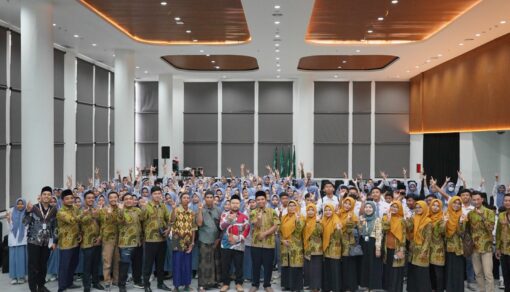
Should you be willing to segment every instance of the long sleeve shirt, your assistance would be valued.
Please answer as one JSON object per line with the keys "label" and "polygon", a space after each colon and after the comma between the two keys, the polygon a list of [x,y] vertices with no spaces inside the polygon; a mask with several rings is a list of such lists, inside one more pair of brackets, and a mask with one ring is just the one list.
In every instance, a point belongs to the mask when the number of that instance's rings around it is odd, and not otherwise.
{"label": "long sleeve shirt", "polygon": [[61,250],[74,248],[79,245],[80,237],[79,214],[79,209],[74,206],[64,206],[57,212],[58,232],[58,245]]}
{"label": "long sleeve shirt", "polygon": [[493,211],[489,209],[482,206],[480,209],[481,211],[481,215],[475,210],[469,212],[468,217],[469,230],[471,233],[474,244],[474,251],[479,253],[483,253],[492,252],[493,244],[493,237],[492,233],[495,225],[495,215]]}
{"label": "long sleeve shirt", "polygon": [[[249,236],[250,232],[250,224],[249,219],[246,215],[239,211],[236,212],[232,211],[222,213],[220,220],[220,228],[223,232],[221,243],[221,248],[225,249],[229,249],[241,251],[244,251],[245,245],[245,239]],[[232,219],[232,215],[234,215]]]}
{"label": "long sleeve shirt", "polygon": [[49,207],[46,211],[42,210],[43,206],[38,204],[33,206],[32,210],[29,213],[27,210],[23,219],[23,223],[27,226],[27,241],[28,243],[40,246],[49,246],[50,243],[56,243],[57,241],[55,229],[56,229],[57,223],[56,216],[57,212],[57,208],[49,206]]}

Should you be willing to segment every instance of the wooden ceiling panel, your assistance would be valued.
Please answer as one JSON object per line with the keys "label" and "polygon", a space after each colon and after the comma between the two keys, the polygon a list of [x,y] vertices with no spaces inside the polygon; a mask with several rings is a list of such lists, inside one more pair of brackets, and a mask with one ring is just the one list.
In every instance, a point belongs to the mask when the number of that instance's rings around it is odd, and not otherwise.
{"label": "wooden ceiling panel", "polygon": [[315,55],[301,58],[298,65],[298,70],[316,71],[333,70],[343,70],[347,71],[354,70],[376,70],[383,69],[399,59],[399,57],[390,55]]}
{"label": "wooden ceiling panel", "polygon": [[482,0],[399,0],[397,4],[389,0],[315,0],[314,7],[305,39],[309,42],[324,44],[359,43],[403,43],[424,40],[435,34],[454,20],[480,2]]}
{"label": "wooden ceiling panel", "polygon": [[131,38],[142,43],[162,45],[197,44],[209,44],[214,45],[237,44],[249,42],[251,39],[241,0],[178,0],[166,1],[166,5],[161,5],[162,1],[148,0],[117,0],[113,1],[97,0],[77,0],[82,4]]}
{"label": "wooden ceiling panel", "polygon": [[257,59],[253,57],[240,55],[167,55],[160,58],[176,69],[184,70],[199,71],[250,71],[259,69]]}

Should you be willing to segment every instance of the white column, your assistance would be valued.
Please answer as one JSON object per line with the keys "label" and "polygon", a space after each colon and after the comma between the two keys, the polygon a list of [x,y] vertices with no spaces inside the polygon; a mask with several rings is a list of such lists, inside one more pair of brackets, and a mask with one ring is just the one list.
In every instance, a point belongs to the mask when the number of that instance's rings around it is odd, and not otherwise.
{"label": "white column", "polygon": [[77,75],[76,58],[76,54],[72,51],[67,51],[64,57],[64,93],[65,97],[64,106],[64,163],[64,169],[63,173],[64,177],[63,181],[65,186],[67,176],[71,176],[74,183],[76,180],[76,107],[77,91],[76,79]]}
{"label": "white column", "polygon": [[348,168],[347,173],[349,178],[353,178],[354,177],[353,168],[353,81],[349,81],[348,94],[348,99],[349,103],[348,108]]}
{"label": "white column", "polygon": [[314,83],[312,79],[305,77],[303,77],[294,82],[293,107],[293,140],[296,150],[296,161],[298,164],[301,160],[304,164],[305,171],[314,171],[313,166],[314,162],[313,158],[314,154],[314,103]]}
{"label": "white column", "polygon": [[371,108],[370,121],[371,125],[370,138],[371,143],[370,146],[370,172],[369,176],[370,178],[374,178],[376,177],[375,160],[375,83],[373,80],[371,83]]}
{"label": "white column", "polygon": [[184,119],[184,83],[182,79],[174,79],[173,84],[173,120],[173,138],[171,146],[172,159],[176,156],[179,160],[179,168],[182,169],[184,164],[183,163],[184,154],[183,145]]}
{"label": "white column", "polygon": [[54,186],[54,112],[53,101],[54,91],[53,80],[54,76],[53,47],[53,6],[49,1],[31,0],[23,0],[21,4],[21,67],[22,99],[21,103],[22,127],[22,174],[23,180],[22,189],[23,197],[34,202],[39,194],[42,187],[46,185]]}
{"label": "white column", "polygon": [[[408,173],[411,179],[418,180],[420,175],[416,172],[416,165],[421,164],[423,170],[423,146],[424,134],[410,134],[410,163]],[[427,171],[425,168],[425,172],[427,175]]]}
{"label": "white column", "polygon": [[474,143],[473,138],[473,132],[467,132],[465,133],[460,133],[459,141],[460,169],[462,172],[468,186],[473,186],[478,183],[481,176],[479,163],[477,157]]}
{"label": "white column", "polygon": [[159,176],[164,175],[163,169],[164,161],[162,158],[162,154],[161,150],[163,146],[170,146],[170,159],[165,160],[170,172],[172,169],[172,154],[176,151],[171,147],[173,140],[173,107],[173,74],[159,74],[158,91],[158,154],[159,162],[158,168]]}
{"label": "white column", "polygon": [[134,132],[135,127],[134,114],[134,97],[135,61],[133,51],[127,50],[116,50],[115,53],[115,97],[114,106],[115,110],[114,133],[115,171],[119,170],[122,176],[127,176],[129,169],[134,168],[135,150],[134,144],[135,138]]}

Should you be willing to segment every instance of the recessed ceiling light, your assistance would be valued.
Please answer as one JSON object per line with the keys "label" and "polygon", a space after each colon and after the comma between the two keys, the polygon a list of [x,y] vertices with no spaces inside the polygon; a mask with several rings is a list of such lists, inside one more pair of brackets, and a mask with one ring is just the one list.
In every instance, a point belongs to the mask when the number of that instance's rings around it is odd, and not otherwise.
{"label": "recessed ceiling light", "polygon": [[274,9],[279,9],[282,7],[279,5],[274,5]]}
{"label": "recessed ceiling light", "polygon": [[276,57],[276,60],[280,60],[280,57]]}
{"label": "recessed ceiling light", "polygon": [[224,79],[228,77],[225,75],[222,76],[223,80]]}
{"label": "recessed ceiling light", "polygon": [[281,69],[277,69],[277,72],[281,72]]}
{"label": "recessed ceiling light", "polygon": [[356,51],[357,53],[361,52],[358,48]]}
{"label": "recessed ceiling light", "polygon": [[482,34],[478,33],[474,35],[477,37],[480,37],[481,35]]}
{"label": "recessed ceiling light", "polygon": [[280,45],[277,43],[275,43],[275,47],[279,47]]}
{"label": "recessed ceiling light", "polygon": [[184,25],[184,22],[182,21],[177,21],[176,24],[179,25]]}
{"label": "recessed ceiling light", "polygon": [[79,38],[79,36],[80,35],[76,34],[75,33],[74,38]]}
{"label": "recessed ceiling light", "polygon": [[212,61],[210,62],[214,64],[215,62],[215,60],[210,60]]}
{"label": "recessed ceiling light", "polygon": [[278,63],[275,65],[278,67],[280,67],[280,64]]}
{"label": "recessed ceiling light", "polygon": [[396,75],[396,78],[400,78],[400,75]]}
{"label": "recessed ceiling light", "polygon": [[146,71],[143,72],[146,74],[150,73],[146,70]]}
{"label": "recessed ceiling light", "polygon": [[274,23],[275,25],[279,25],[280,23],[280,21],[276,20],[278,21],[274,21]]}
{"label": "recessed ceiling light", "polygon": [[506,20],[502,20],[501,19],[500,24],[505,24],[508,22]]}
{"label": "recessed ceiling light", "polygon": [[276,78],[280,78],[280,75],[277,75]]}
{"label": "recessed ceiling light", "polygon": [[53,27],[57,26],[55,25],[57,24],[53,23]]}
{"label": "recessed ceiling light", "polygon": [[421,67],[417,65],[414,67],[418,69]]}
{"label": "recessed ceiling light", "polygon": [[384,17],[378,17],[378,19],[379,21],[383,21],[384,19]]}
{"label": "recessed ceiling light", "polygon": [[338,75],[334,75],[334,78],[338,78]]}
{"label": "recessed ceiling light", "polygon": [[459,46],[463,46],[464,44],[463,43],[459,43]]}
{"label": "recessed ceiling light", "polygon": [[138,66],[134,67],[137,69],[140,69],[140,67]]}
{"label": "recessed ceiling light", "polygon": [[280,38],[280,36],[281,35],[277,34],[276,33],[275,38]]}
{"label": "recessed ceiling light", "polygon": [[93,43],[92,46],[96,47],[98,45],[95,43]]}
{"label": "recessed ceiling light", "polygon": [[438,54],[437,57],[442,57],[443,55],[442,54]]}
{"label": "recessed ceiling light", "polygon": [[190,30],[186,30],[186,33],[190,34],[192,31]]}
{"label": "recessed ceiling light", "polygon": [[391,3],[393,4],[397,4],[398,2],[398,0],[392,0]]}
{"label": "recessed ceiling light", "polygon": [[197,39],[193,39],[193,42],[197,42],[198,40]]}
{"label": "recessed ceiling light", "polygon": [[373,33],[373,30],[369,30],[366,32],[370,33]]}
{"label": "recessed ceiling light", "polygon": [[406,70],[407,74],[408,73],[412,72],[410,70]]}
{"label": "recessed ceiling light", "polygon": [[162,6],[166,6],[167,4],[167,2],[163,1],[160,3]]}
{"label": "recessed ceiling light", "polygon": [[111,56],[116,57],[116,55],[114,54]]}
{"label": "recessed ceiling light", "polygon": [[174,20],[177,21],[181,21],[181,18],[179,17],[174,17]]}
{"label": "recessed ceiling light", "polygon": [[336,67],[339,69],[340,69],[343,67],[341,66]]}
{"label": "recessed ceiling light", "polygon": [[281,51],[278,49],[276,49],[275,52],[278,53]]}
{"label": "recessed ceiling light", "polygon": [[210,54],[206,54],[207,57],[210,57]]}
{"label": "recessed ceiling light", "polygon": [[344,64],[347,63],[347,60],[342,60],[343,65]]}
{"label": "recessed ceiling light", "polygon": [[201,53],[204,53],[204,50],[202,49],[198,51]]}
{"label": "recessed ceiling light", "polygon": [[220,69],[220,66],[216,66],[213,68],[217,69]]}
{"label": "recessed ceiling light", "polygon": [[432,61],[429,59],[427,59],[426,62],[429,63]]}

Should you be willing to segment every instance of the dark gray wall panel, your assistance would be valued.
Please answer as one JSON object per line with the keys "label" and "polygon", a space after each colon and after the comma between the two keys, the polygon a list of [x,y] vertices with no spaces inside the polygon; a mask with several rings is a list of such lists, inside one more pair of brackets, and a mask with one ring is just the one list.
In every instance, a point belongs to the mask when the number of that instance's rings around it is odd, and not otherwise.
{"label": "dark gray wall panel", "polygon": [[254,113],[254,88],[255,82],[222,82],[222,112],[227,113]]}
{"label": "dark gray wall panel", "polygon": [[370,173],[370,144],[353,144],[352,164],[352,168],[353,176],[355,176],[358,174],[363,174],[363,177],[367,177]]}
{"label": "dark gray wall panel", "polygon": [[6,203],[6,146],[0,145],[0,211],[6,210],[5,201]]}
{"label": "dark gray wall panel", "polygon": [[114,109],[110,109],[109,111],[110,115],[109,120],[110,118],[110,142],[114,142],[115,141],[114,137],[114,117],[115,113]]}
{"label": "dark gray wall panel", "polygon": [[348,114],[315,114],[314,127],[314,143],[348,143]]}
{"label": "dark gray wall panel", "polygon": [[[0,27],[0,87],[8,85],[7,84],[6,75],[6,69],[7,54],[6,50],[7,46],[7,31],[4,27]],[[0,210],[4,210],[3,209],[1,209],[2,204],[1,206],[0,204]],[[1,196],[0,199],[1,201]]]}
{"label": "dark gray wall panel", "polygon": [[11,91],[10,108],[10,138],[11,143],[17,144],[21,144],[21,130],[22,132],[21,123],[21,93],[16,91]]}
{"label": "dark gray wall panel", "polygon": [[388,174],[388,177],[402,177],[402,168],[409,168],[410,148],[409,144],[389,144],[383,145],[375,144],[375,169],[377,173],[380,169],[384,171]]}
{"label": "dark gray wall panel", "polygon": [[22,193],[21,194],[22,188],[22,165],[21,146],[12,146],[10,152],[10,174],[9,178],[10,184],[10,202],[12,206],[17,198],[21,197]]}
{"label": "dark gray wall panel", "polygon": [[218,114],[184,114],[184,142],[216,142],[218,139]]}
{"label": "dark gray wall panel", "polygon": [[158,158],[158,144],[156,143],[138,143],[136,144],[135,145],[135,165],[138,167],[144,168],[148,167],[153,164],[153,160]]}
{"label": "dark gray wall panel", "polygon": [[259,82],[259,110],[258,108],[259,113],[293,113],[293,82]]}
{"label": "dark gray wall panel", "polygon": [[259,114],[259,142],[266,143],[292,143],[293,139],[292,136],[292,114]]}
{"label": "dark gray wall panel", "polygon": [[88,185],[88,179],[93,176],[93,144],[88,144],[86,145],[77,145],[76,156],[76,182],[80,182],[81,184]]}
{"label": "dark gray wall panel", "polygon": [[353,143],[370,143],[371,131],[371,129],[370,114],[353,114]]}
{"label": "dark gray wall panel", "polygon": [[218,113],[218,82],[184,82],[184,113]]}
{"label": "dark gray wall panel", "polygon": [[57,97],[62,99],[65,98],[64,89],[64,58],[65,54],[64,52],[57,49],[54,49],[54,97]]}
{"label": "dark gray wall panel", "polygon": [[93,106],[85,104],[77,104],[76,123],[76,137],[77,143],[93,143]]}
{"label": "dark gray wall panel", "polygon": [[95,150],[94,154],[95,156],[94,160],[95,164],[95,168],[99,168],[100,172],[100,174],[104,179],[104,177],[108,170],[108,144],[96,144],[95,146]]}
{"label": "dark gray wall panel", "polygon": [[278,160],[279,162],[281,148],[285,150],[284,151],[285,155],[288,151],[288,149],[293,145],[290,143],[283,143],[281,144],[273,143],[258,144],[258,175],[266,175],[267,173],[266,165],[273,167],[273,164],[275,147],[278,147]]}
{"label": "dark gray wall panel", "polygon": [[253,170],[254,150],[254,144],[230,144],[222,143],[222,166],[221,170],[223,175],[228,175],[226,168],[231,168],[234,175],[239,176],[240,174],[240,166],[243,162],[247,169]]}
{"label": "dark gray wall panel", "polygon": [[107,107],[108,105],[108,77],[109,71],[106,70],[102,68],[95,66],[95,104],[98,105]]}
{"label": "dark gray wall panel", "polygon": [[109,176],[108,176],[110,179],[114,177],[116,174],[116,170],[114,167],[115,156],[114,153],[114,145],[112,144],[110,144],[109,155]]}
{"label": "dark gray wall panel", "polygon": [[349,82],[314,82],[314,113],[349,113]]}
{"label": "dark gray wall panel", "polygon": [[114,105],[115,96],[114,77],[115,74],[112,71],[110,74],[110,104],[113,108],[115,104]]}
{"label": "dark gray wall panel", "polygon": [[20,34],[15,32],[11,31],[11,51],[10,84],[11,88],[18,90],[21,90],[21,43]]}
{"label": "dark gray wall panel", "polygon": [[64,100],[58,99],[54,99],[54,142],[57,143],[64,143]]}
{"label": "dark gray wall panel", "polygon": [[95,108],[95,123],[94,125],[95,129],[94,133],[95,137],[95,142],[104,143],[108,143],[108,108],[96,107]]}
{"label": "dark gray wall panel", "polygon": [[348,144],[314,144],[314,177],[340,177],[343,173],[348,171]]}
{"label": "dark gray wall panel", "polygon": [[152,112],[150,113],[158,112],[158,82],[138,82],[137,87],[135,107],[135,112]]}
{"label": "dark gray wall panel", "polygon": [[150,114],[144,113],[146,114],[136,114],[136,123],[135,121],[136,127],[136,142],[158,142],[158,114]]}
{"label": "dark gray wall panel", "polygon": [[[0,88],[0,145],[5,145],[6,143],[6,129],[7,125],[6,120],[6,90]],[[1,185],[0,187],[0,192],[1,190]]]}
{"label": "dark gray wall panel", "polygon": [[375,143],[391,143],[395,142],[400,143],[409,143],[409,131],[408,124],[409,116],[406,114],[399,115],[395,114],[375,114]]}
{"label": "dark gray wall panel", "polygon": [[64,187],[63,179],[64,173],[63,174],[64,162],[64,145],[62,144],[55,144],[54,147],[54,186],[57,187]]}
{"label": "dark gray wall panel", "polygon": [[376,82],[375,87],[375,113],[409,113],[409,97],[410,91],[409,86],[409,82]]}
{"label": "dark gray wall panel", "polygon": [[212,176],[217,176],[218,158],[218,147],[217,143],[184,143],[184,167],[203,167],[206,174]]}
{"label": "dark gray wall panel", "polygon": [[93,64],[77,58],[77,101],[92,104],[93,102]]}
{"label": "dark gray wall panel", "polygon": [[353,82],[353,113],[371,113],[371,82]]}
{"label": "dark gray wall panel", "polygon": [[254,114],[222,114],[222,143],[254,143]]}

